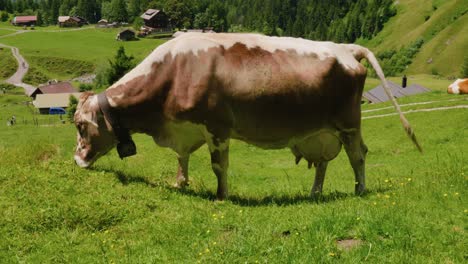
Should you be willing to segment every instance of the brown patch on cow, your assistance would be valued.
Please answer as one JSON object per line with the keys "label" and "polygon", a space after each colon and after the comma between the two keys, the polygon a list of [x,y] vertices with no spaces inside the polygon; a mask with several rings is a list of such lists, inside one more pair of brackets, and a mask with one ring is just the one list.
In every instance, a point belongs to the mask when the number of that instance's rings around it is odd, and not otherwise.
{"label": "brown patch on cow", "polygon": [[460,94],[468,94],[468,79],[464,79],[463,81],[459,83],[459,88]]}
{"label": "brown patch on cow", "polygon": [[259,146],[272,147],[284,147],[288,139],[325,127],[339,129],[360,128],[360,103],[366,72],[364,66],[351,70],[345,68],[333,56],[320,61],[317,54],[301,55],[292,50],[278,50],[270,52],[257,47],[249,48],[243,44],[237,43],[230,48],[214,47],[194,53],[179,54],[174,57],[168,53],[162,62],[154,63],[149,74],[143,75],[106,91],[122,111],[122,122],[134,132],[142,132],[153,136],[157,135],[166,121],[188,121],[206,126],[209,132],[223,141],[231,136]]}
{"label": "brown patch on cow", "polygon": [[345,251],[349,251],[353,249],[362,245],[363,243],[363,241],[359,239],[340,239],[342,240],[337,240],[336,242],[338,249]]}

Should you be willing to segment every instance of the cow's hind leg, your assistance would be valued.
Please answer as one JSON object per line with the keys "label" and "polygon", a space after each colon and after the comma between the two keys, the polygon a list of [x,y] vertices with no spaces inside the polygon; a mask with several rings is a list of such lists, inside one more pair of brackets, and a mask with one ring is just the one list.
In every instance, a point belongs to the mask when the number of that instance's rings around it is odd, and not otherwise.
{"label": "cow's hind leg", "polygon": [[326,171],[328,164],[327,160],[323,162],[320,162],[316,163],[316,172],[315,177],[314,184],[311,191],[311,197],[315,197],[321,194],[322,193],[323,185],[325,177]]}
{"label": "cow's hind leg", "polygon": [[178,155],[178,171],[175,184],[174,187],[178,188],[182,188],[186,187],[189,183],[188,168],[189,158],[189,154],[184,154],[182,155]]}
{"label": "cow's hind leg", "polygon": [[356,129],[356,130],[344,132],[340,135],[355,175],[355,193],[359,195],[365,193],[365,162],[367,151],[367,147],[364,143],[361,135],[360,130]]}

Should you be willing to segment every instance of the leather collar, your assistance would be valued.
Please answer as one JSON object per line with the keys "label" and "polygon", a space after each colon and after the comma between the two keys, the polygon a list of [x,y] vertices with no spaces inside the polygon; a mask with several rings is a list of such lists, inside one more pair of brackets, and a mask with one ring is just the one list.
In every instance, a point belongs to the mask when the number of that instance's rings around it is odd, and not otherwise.
{"label": "leather collar", "polygon": [[119,112],[115,109],[111,107],[104,90],[104,92],[98,94],[98,104],[105,118],[111,126],[113,130],[118,142],[117,146],[117,150],[120,158],[122,159],[125,157],[131,156],[136,154],[136,147],[131,137],[130,133],[128,129],[122,125],[120,118]]}

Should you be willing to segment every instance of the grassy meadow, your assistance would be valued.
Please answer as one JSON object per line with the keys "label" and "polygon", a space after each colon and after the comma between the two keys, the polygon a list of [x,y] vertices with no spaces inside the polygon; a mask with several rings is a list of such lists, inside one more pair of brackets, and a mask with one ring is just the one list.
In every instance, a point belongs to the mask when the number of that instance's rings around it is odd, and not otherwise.
{"label": "grassy meadow", "polygon": [[[215,202],[216,178],[212,172],[207,148],[203,147],[192,155],[190,163],[191,185],[184,191],[172,189],[177,167],[175,154],[169,150],[157,147],[147,135],[135,135],[138,155],[121,161],[114,151],[102,158],[89,170],[77,168],[73,160],[76,130],[73,125],[50,121],[50,117],[41,117],[40,125],[24,124],[20,120],[32,118],[32,113],[20,91],[14,90],[6,95],[0,95],[0,235],[0,263],[295,263],[461,263],[466,261],[467,185],[468,109],[459,109],[422,113],[411,113],[407,115],[424,149],[424,154],[419,154],[406,137],[396,116],[363,120],[364,139],[370,150],[367,159],[367,184],[369,193],[361,197],[353,195],[354,176],[344,151],[329,165],[322,198],[313,201],[308,197],[315,170],[308,170],[304,161],[297,166],[289,150],[262,150],[239,141],[232,141],[229,173],[230,199],[224,202]],[[400,103],[443,100],[429,105],[403,106],[402,110],[436,107],[444,105],[468,105],[467,96],[449,96],[444,91],[450,81],[432,79],[427,76],[414,76],[418,80],[433,89],[432,93],[405,98]],[[364,116],[393,112],[384,108],[391,104],[363,105]],[[17,115],[18,125],[10,127],[5,126],[6,116]],[[350,248],[341,245],[347,242],[355,246]],[[369,78],[368,85],[379,81]]]}
{"label": "grassy meadow", "polygon": [[[21,53],[30,64],[31,68],[25,77],[25,81],[35,85],[51,79],[57,79],[66,80],[87,73],[92,73],[96,68],[108,63],[108,60],[112,58],[119,46],[124,46],[127,54],[134,56],[136,61],[139,62],[144,58],[156,47],[165,41],[164,40],[154,39],[140,39],[136,41],[122,42],[114,40],[120,29],[97,29],[91,26],[73,31],[58,31],[62,30],[56,26],[43,27],[45,28],[37,27],[34,31],[30,30],[24,33],[0,38],[0,43],[16,47],[18,47]],[[13,31],[4,29],[0,32],[7,32],[12,33]],[[17,27],[13,29],[21,29]]]}

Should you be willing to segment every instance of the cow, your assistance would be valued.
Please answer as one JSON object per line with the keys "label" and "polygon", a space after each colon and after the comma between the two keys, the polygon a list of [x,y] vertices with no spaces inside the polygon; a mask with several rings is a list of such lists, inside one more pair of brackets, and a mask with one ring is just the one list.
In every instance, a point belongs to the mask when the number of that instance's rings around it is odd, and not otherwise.
{"label": "cow", "polygon": [[231,137],[265,149],[290,148],[298,164],[302,158],[316,167],[315,179],[311,192],[312,196],[321,193],[328,162],[336,157],[344,146],[355,175],[355,194],[362,194],[365,190],[365,161],[367,150],[361,135],[361,98],[366,76],[366,68],[358,62],[365,57],[375,70],[398,113],[405,130],[417,148],[421,149],[411,128],[390,91],[381,68],[372,52],[358,45],[320,42],[288,37],[271,37],[255,34],[210,34],[188,33],[160,45],[136,67],[100,94],[84,93],[79,100],[74,119],[78,131],[75,161],[81,167],[86,168],[116,145],[120,158],[136,154],[136,148],[131,138],[132,133],[143,133],[152,137],[159,146],[171,148],[177,153],[178,169],[175,186],[182,188],[189,182],[188,167],[190,154],[206,143],[210,152],[212,169],[217,178],[217,199],[222,200],[228,196],[227,172],[229,161],[229,144]]}
{"label": "cow", "polygon": [[468,78],[464,78],[466,79],[458,79],[453,83],[448,86],[447,93],[452,94],[468,94]]}

